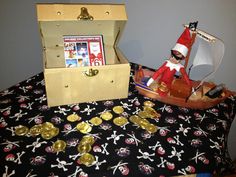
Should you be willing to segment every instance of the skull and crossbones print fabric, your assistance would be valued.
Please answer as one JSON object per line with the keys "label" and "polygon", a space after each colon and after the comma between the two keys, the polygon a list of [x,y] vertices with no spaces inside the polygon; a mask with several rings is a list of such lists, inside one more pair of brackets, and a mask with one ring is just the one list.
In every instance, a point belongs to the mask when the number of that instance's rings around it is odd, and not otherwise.
{"label": "skull and crossbones print fabric", "polygon": [[[47,107],[47,101],[43,73],[34,76],[20,83],[0,92],[0,174],[4,177],[24,176],[29,177],[95,177],[128,176],[132,177],[139,176],[153,176],[158,177],[202,173],[220,173],[231,170],[232,164],[228,156],[227,147],[227,137],[229,129],[235,115],[236,105],[236,98],[232,96],[226,99],[225,101],[214,107],[206,110],[194,110],[186,108],[169,105],[144,97],[135,90],[132,78],[133,74],[133,70],[131,70],[130,79],[129,94],[128,98],[124,99],[108,100],[53,107]],[[145,100],[154,103],[153,109],[161,116],[148,121],[157,126],[157,132],[151,133],[130,121],[120,126],[114,124],[113,119],[120,116],[127,118],[138,114],[143,108]],[[29,128],[46,122],[50,122],[60,130],[55,136],[48,140],[40,136],[31,136],[28,132],[23,136],[16,135],[16,127],[20,125]],[[89,135],[93,137],[95,141],[92,145],[91,149],[89,153],[93,155],[94,161],[88,165],[81,164],[79,159],[82,155],[77,148],[84,135]],[[101,124],[97,125],[91,124],[90,120],[95,117],[100,117],[103,112],[109,112],[114,117],[110,120],[103,120]],[[58,140],[62,140],[67,143],[64,151],[56,152],[53,148],[53,143]],[[82,121],[86,122],[91,128],[91,131],[84,133],[78,132],[77,125]],[[67,117],[73,114],[78,115],[80,119],[73,121],[68,121]],[[119,114],[113,111],[114,106],[119,106],[123,108],[123,112]]]}

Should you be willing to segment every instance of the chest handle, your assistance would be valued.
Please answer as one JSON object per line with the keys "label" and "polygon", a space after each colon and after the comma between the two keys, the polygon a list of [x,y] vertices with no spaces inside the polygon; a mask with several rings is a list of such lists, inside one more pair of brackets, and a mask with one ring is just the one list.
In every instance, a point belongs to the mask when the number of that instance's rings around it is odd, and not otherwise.
{"label": "chest handle", "polygon": [[81,9],[81,13],[80,14],[77,18],[79,20],[93,20],[94,19],[93,16],[91,16],[88,12],[87,8],[86,7],[82,7]]}
{"label": "chest handle", "polygon": [[99,70],[95,69],[91,69],[93,68],[89,69],[89,70],[84,72],[84,73],[87,77],[91,77],[96,76],[99,72]]}

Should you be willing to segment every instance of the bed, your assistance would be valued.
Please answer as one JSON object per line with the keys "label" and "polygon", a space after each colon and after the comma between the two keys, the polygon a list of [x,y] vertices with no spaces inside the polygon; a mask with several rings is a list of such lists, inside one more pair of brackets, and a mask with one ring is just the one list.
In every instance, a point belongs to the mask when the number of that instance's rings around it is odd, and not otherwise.
{"label": "bed", "polygon": [[[204,110],[192,109],[165,104],[142,96],[135,90],[132,78],[133,74],[133,68],[130,74],[129,96],[125,99],[108,100],[53,107],[48,107],[45,89],[43,73],[40,73],[7,89],[0,92],[0,173],[4,177],[24,176],[31,177],[37,176],[40,177],[58,176],[63,177],[96,177],[127,176],[135,177],[140,176],[171,176],[205,174],[212,175],[218,175],[229,174],[234,171],[234,167],[227,150],[227,138],[231,124],[235,116],[236,106],[236,97],[232,96],[228,97],[225,101],[209,109]],[[154,104],[153,108],[160,116],[147,120],[152,124],[157,125],[157,132],[151,133],[132,122],[128,119],[142,111],[146,102]],[[39,135],[37,136],[32,136],[28,133],[19,136],[16,132],[17,126],[24,126],[30,128],[45,122],[49,122],[59,129],[58,135],[48,140]],[[95,141],[90,152],[96,160],[88,166],[81,164],[80,158],[82,154],[78,152],[77,147],[84,135],[89,135],[94,137]],[[90,120],[95,117],[99,117],[105,112],[110,112],[113,117],[111,120],[104,120],[101,124],[96,126],[90,123]],[[82,121],[87,122],[92,127],[91,131],[84,134],[78,131],[76,127]],[[55,152],[52,147],[57,140],[62,140],[67,143],[64,150],[59,152]],[[117,117],[127,117],[128,122],[121,126],[116,125],[113,120]],[[74,113],[82,119],[75,121],[70,121],[66,118]],[[117,106],[122,107],[124,111],[117,113],[112,109]]]}

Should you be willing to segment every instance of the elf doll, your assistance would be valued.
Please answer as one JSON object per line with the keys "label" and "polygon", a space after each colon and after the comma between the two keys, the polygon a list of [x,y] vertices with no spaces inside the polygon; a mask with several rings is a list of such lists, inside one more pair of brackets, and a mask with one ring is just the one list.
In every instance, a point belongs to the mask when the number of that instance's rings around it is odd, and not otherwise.
{"label": "elf doll", "polygon": [[158,84],[157,93],[161,96],[166,96],[169,92],[170,91],[173,79],[176,72],[180,72],[182,74],[183,78],[187,84],[191,89],[192,85],[192,84],[186,72],[184,67],[180,62],[184,60],[186,57],[188,53],[190,47],[191,41],[191,35],[190,30],[189,28],[185,28],[185,30],[177,41],[176,45],[174,47],[171,51],[171,55],[169,59],[165,61],[163,65],[159,68],[147,82],[147,86],[150,86],[153,82],[154,80],[158,79]]}

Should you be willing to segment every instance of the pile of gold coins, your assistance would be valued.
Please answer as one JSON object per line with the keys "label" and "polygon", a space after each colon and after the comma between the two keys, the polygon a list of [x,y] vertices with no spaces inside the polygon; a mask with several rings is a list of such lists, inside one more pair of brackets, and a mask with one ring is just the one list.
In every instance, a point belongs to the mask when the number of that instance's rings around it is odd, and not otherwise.
{"label": "pile of gold coins", "polygon": [[[103,121],[107,121],[112,120],[114,124],[118,126],[122,126],[126,125],[129,121],[137,125],[150,133],[154,133],[157,132],[158,128],[157,126],[149,122],[148,118],[153,119],[160,118],[160,114],[153,109],[154,103],[150,101],[145,101],[144,103],[143,110],[138,112],[138,114],[132,115],[128,119],[122,115],[125,109],[121,106],[114,106],[112,111],[119,116],[113,119],[113,114],[109,111],[104,112],[98,117],[94,117],[90,119],[88,123],[84,121],[81,121],[81,117],[74,113],[66,117],[68,121],[73,122],[80,121],[76,126],[77,130],[83,134],[87,134],[92,131],[92,126],[99,126]],[[55,127],[51,122],[47,122],[35,125],[29,129],[29,128],[23,125],[19,125],[15,127],[15,134],[19,136],[28,136],[29,134],[33,137],[40,135],[43,139],[47,140],[51,139],[59,134],[59,128]],[[77,147],[78,152],[83,155],[79,159],[80,163],[86,165],[84,166],[89,166],[93,164],[95,160],[95,157],[89,153],[92,149],[92,145],[95,143],[94,137],[89,135],[85,135],[80,142]],[[52,147],[55,152],[60,152],[65,150],[66,146],[66,142],[62,140],[58,140],[53,143]]]}
{"label": "pile of gold coins", "polygon": [[150,123],[147,119],[143,118],[140,117],[136,115],[133,115],[129,118],[130,122],[131,122],[137,125],[143,129],[144,129],[150,133],[155,133],[158,129],[156,125]]}
{"label": "pile of gold coins", "polygon": [[33,137],[40,135],[44,139],[49,140],[58,135],[59,133],[59,128],[55,127],[51,122],[46,122],[42,124],[40,124],[34,125],[34,126],[29,129],[29,128],[23,125],[19,125],[15,127],[15,134],[19,136],[24,136],[28,134],[28,133]]}
{"label": "pile of gold coins", "polygon": [[144,129],[150,133],[155,133],[158,129],[159,128],[155,125],[151,123],[146,118],[155,119],[160,117],[160,114],[155,111],[156,110],[152,108],[154,105],[154,103],[150,101],[145,101],[144,103],[143,110],[138,113],[137,115],[133,115],[130,117],[129,118],[130,122],[131,122],[137,125],[143,129]]}
{"label": "pile of gold coins", "polygon": [[95,158],[92,154],[88,153],[90,152],[95,141],[93,136],[88,135],[84,135],[77,147],[78,152],[83,155],[79,158],[79,161],[80,163],[86,165],[84,166],[88,166],[92,165],[95,160]]}
{"label": "pile of gold coins", "polygon": [[144,106],[143,109],[143,111],[141,111],[138,113],[138,117],[139,116],[142,118],[149,118],[153,119],[161,117],[160,116],[160,114],[155,111],[152,107]]}

